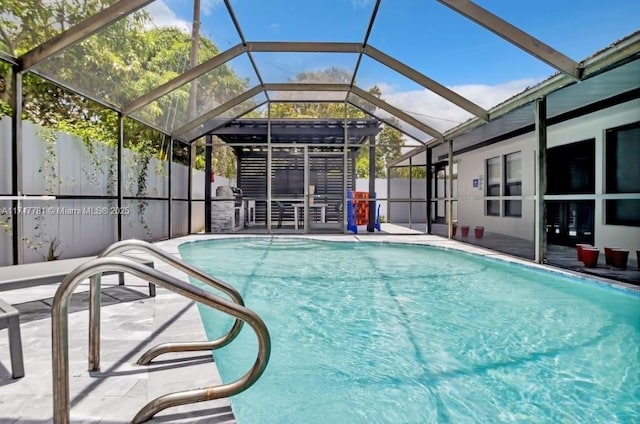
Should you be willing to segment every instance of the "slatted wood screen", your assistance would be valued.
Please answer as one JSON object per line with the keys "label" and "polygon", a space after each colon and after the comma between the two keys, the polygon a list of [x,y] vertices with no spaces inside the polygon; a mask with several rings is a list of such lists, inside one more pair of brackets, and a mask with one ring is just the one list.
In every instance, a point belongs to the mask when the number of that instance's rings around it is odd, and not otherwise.
{"label": "slatted wood screen", "polygon": [[[264,225],[266,221],[267,178],[267,152],[242,152],[238,159],[238,186],[243,190],[243,196],[256,199],[256,222]],[[303,202],[304,186],[304,155],[292,155],[282,151],[274,151],[271,164],[272,172],[272,198],[286,198],[299,197]],[[324,196],[329,202],[340,202],[343,197],[343,155],[322,155],[315,152],[310,158],[310,184],[316,186],[315,193],[320,196]],[[355,152],[350,152],[348,156],[347,168],[348,172],[347,189],[355,189]],[[285,220],[293,220],[292,211],[285,210]]]}

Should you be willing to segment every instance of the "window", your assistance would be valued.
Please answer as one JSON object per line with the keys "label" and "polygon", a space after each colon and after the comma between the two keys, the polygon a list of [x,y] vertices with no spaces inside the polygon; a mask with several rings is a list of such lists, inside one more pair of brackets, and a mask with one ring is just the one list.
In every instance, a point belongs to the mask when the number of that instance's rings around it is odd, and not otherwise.
{"label": "window", "polygon": [[[504,196],[522,196],[522,155],[520,151],[506,155],[504,158],[505,179],[504,190]],[[518,217],[522,216],[522,199],[516,200],[505,200],[504,205],[504,212],[505,216]]]}
{"label": "window", "polygon": [[[495,157],[486,160],[486,183],[487,197],[500,196],[500,185],[501,181],[500,166],[500,157]],[[486,215],[495,216],[500,216],[500,200],[486,200]]]}
{"label": "window", "polygon": [[625,193],[633,193],[639,195],[634,199],[614,199],[606,200],[606,224],[619,225],[640,226],[640,169],[638,165],[640,161],[640,121],[636,123],[612,129],[606,130],[606,192],[618,194]]}
{"label": "window", "polygon": [[548,149],[547,154],[547,189],[546,194],[591,194],[595,193],[595,139],[590,139],[560,146]]}

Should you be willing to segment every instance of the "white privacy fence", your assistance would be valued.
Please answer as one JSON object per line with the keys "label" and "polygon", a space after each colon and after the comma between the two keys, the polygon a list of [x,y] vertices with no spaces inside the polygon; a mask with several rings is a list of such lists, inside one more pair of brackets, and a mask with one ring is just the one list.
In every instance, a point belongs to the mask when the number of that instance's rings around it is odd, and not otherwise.
{"label": "white privacy fence", "polygon": [[[417,178],[412,180],[400,178],[393,178],[389,180],[379,178],[375,180],[375,186],[376,196],[380,205],[380,214],[387,222],[400,223],[427,223],[427,202],[423,199],[426,199],[426,180]],[[360,178],[356,180],[356,191],[369,192],[369,180]],[[408,199],[414,199],[411,203]]]}
{"label": "white privacy fence", "polygon": [[[117,155],[115,149],[101,143],[93,143],[88,146],[79,137],[46,129],[27,121],[23,121],[22,194],[29,196],[54,196],[54,199],[21,200],[19,213],[22,218],[23,239],[20,243],[25,263],[43,261],[50,255],[62,258],[95,255],[118,238],[118,213],[123,217],[122,237],[149,240],[169,238],[169,174],[168,163],[152,157],[146,165],[141,155],[126,149],[123,153],[123,190],[124,202],[121,209],[117,209]],[[174,162],[171,171],[171,227],[172,236],[184,234],[204,229],[204,199],[205,177],[202,171],[193,171],[192,200],[192,229],[188,229],[188,167]],[[11,119],[3,116],[0,120],[0,195],[7,196],[12,194]],[[12,200],[0,200],[0,266],[12,264]],[[408,203],[390,203],[390,211],[387,207],[387,179],[376,179],[376,193],[381,205],[380,214],[397,222],[408,222],[409,211]],[[393,179],[391,183],[391,198],[408,197],[409,180]],[[414,204],[412,212],[414,223],[425,215],[425,205]],[[424,181],[413,180],[412,191],[416,198],[424,191]],[[236,182],[217,177],[212,186],[212,195],[218,185],[236,185]],[[358,179],[356,185],[358,191],[368,191],[368,179]]]}
{"label": "white privacy fence", "polygon": [[[122,209],[117,209],[117,200],[107,197],[117,195],[117,157],[115,149],[100,143],[92,143],[89,147],[78,137],[46,129],[24,120],[22,137],[23,149],[22,170],[23,194],[30,196],[56,196],[51,200],[21,200],[18,213],[22,216],[23,239],[21,244],[25,263],[44,260],[53,242],[60,243],[53,253],[62,258],[93,255],[117,240],[117,215],[121,213],[123,221],[123,238],[138,238],[148,240],[169,238],[168,211],[169,179],[168,162],[151,158],[146,166],[141,155],[126,149],[123,153],[123,193],[125,197]],[[188,166],[172,163],[172,206],[171,211],[172,235],[188,233]],[[11,145],[11,120],[4,116],[0,121],[0,195],[10,195],[12,186]],[[0,265],[12,264],[11,200],[0,200]],[[192,203],[192,229],[198,230],[204,227],[204,201]],[[204,172],[194,170],[192,190],[194,200],[204,200]]]}

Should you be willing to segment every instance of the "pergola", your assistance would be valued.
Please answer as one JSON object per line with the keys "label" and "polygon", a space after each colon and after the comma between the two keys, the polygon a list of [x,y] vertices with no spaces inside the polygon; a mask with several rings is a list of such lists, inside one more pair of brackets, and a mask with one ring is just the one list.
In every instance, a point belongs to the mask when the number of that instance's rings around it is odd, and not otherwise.
{"label": "pergola", "polygon": [[[251,119],[245,118],[228,122],[207,134],[207,158],[211,157],[210,150],[216,147],[211,136],[216,136],[233,149],[237,158],[238,185],[245,196],[256,200],[253,220],[266,223],[267,230],[271,232],[273,202],[280,206],[283,214],[288,212],[282,202],[295,203],[320,200],[335,211],[333,231],[343,231],[343,218],[342,214],[346,190],[354,190],[356,179],[356,156],[359,149],[366,143],[374,147],[368,149],[369,161],[369,193],[375,193],[375,138],[380,130],[378,119]],[[208,184],[205,188],[205,216],[206,230],[210,232],[211,196]],[[373,224],[376,220],[373,199],[370,204],[368,219],[370,223],[369,230],[373,232]],[[211,163],[207,161],[205,174],[212,174]],[[308,186],[313,186],[314,194],[307,191]],[[303,209],[310,211],[308,202]],[[308,219],[304,228],[310,228]]]}
{"label": "pergola", "polygon": [[[11,86],[13,91],[12,134],[12,194],[16,196],[23,192],[21,176],[22,157],[25,153],[22,148],[22,78],[27,73],[33,73],[51,82],[81,95],[117,112],[119,129],[118,152],[118,165],[121,170],[125,118],[135,119],[167,135],[173,145],[179,143],[189,146],[202,137],[213,134],[224,134],[229,125],[255,109],[279,103],[306,102],[334,102],[358,109],[367,115],[399,130],[410,140],[410,145],[426,148],[439,145],[475,127],[494,120],[532,99],[516,99],[489,110],[442,84],[422,70],[413,68],[384,50],[371,44],[371,34],[379,17],[382,0],[370,2],[368,18],[359,39],[347,41],[269,41],[253,40],[245,36],[247,32],[231,0],[224,0],[224,7],[215,11],[225,14],[232,23],[239,41],[208,60],[192,63],[174,77],[156,86],[141,96],[113,95],[75,82],[73,77],[56,73],[56,60],[64,60],[64,54],[73,54],[75,48],[91,37],[99,36],[105,28],[152,4],[154,0],[119,0],[77,24],[65,30],[18,57],[13,56],[0,50],[0,59],[13,67]],[[598,71],[599,63],[589,67],[575,61],[499,16],[468,0],[436,0],[441,4],[556,70],[558,74],[546,83],[544,90],[536,92],[536,97],[581,80]],[[366,77],[362,70],[365,62],[381,67],[386,71],[398,74],[443,99],[449,104],[466,112],[471,119],[464,124],[444,131],[417,114],[406,111],[380,98],[357,84]],[[257,84],[241,92],[231,92],[212,101],[203,102],[195,117],[168,122],[155,122],[145,117],[144,110],[158,105],[182,87],[197,84],[202,77],[238,61],[247,62],[254,73]],[[268,80],[260,55],[271,53],[303,55],[313,53],[330,57],[347,56],[355,58],[355,65],[347,80],[291,82],[272,82]],[[20,214],[13,214],[14,261],[19,262]],[[200,0],[195,0],[193,34],[199,38]],[[122,178],[118,178],[117,206],[123,205]],[[343,139],[342,146],[345,152],[349,149],[348,134]],[[266,140],[267,144],[277,144],[269,133]],[[119,239],[122,234],[122,221],[118,215]],[[344,115],[344,129],[348,128],[348,117]],[[245,137],[243,144],[248,145],[253,142]],[[168,201],[171,210],[171,194]]]}

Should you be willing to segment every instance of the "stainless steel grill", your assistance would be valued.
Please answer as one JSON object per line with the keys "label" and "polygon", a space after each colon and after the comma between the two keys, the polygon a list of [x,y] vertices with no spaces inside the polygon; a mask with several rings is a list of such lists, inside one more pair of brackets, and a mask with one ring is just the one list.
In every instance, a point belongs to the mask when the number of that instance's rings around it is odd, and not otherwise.
{"label": "stainless steel grill", "polygon": [[236,187],[230,187],[233,194],[234,202],[235,207],[238,208],[242,207],[243,194],[241,189]]}

